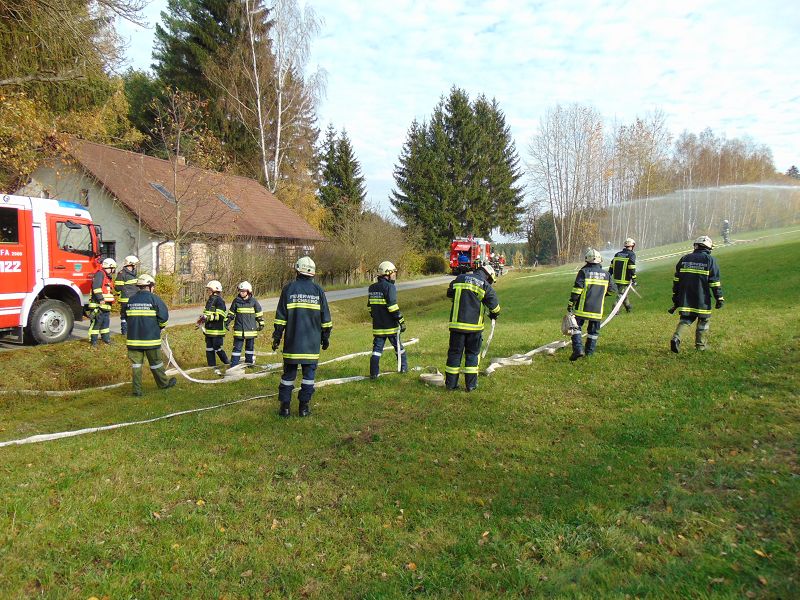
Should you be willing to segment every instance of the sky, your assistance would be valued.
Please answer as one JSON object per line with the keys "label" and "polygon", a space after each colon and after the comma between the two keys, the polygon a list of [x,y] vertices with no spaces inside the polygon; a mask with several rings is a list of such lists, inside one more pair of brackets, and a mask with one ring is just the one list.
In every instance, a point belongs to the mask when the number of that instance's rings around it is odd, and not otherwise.
{"label": "sky", "polygon": [[[528,147],[548,107],[575,102],[594,106],[609,122],[626,123],[657,109],[663,111],[674,137],[685,129],[696,133],[707,127],[730,138],[748,136],[772,149],[777,170],[784,172],[800,158],[800,0],[537,0],[396,0],[391,3],[366,0],[298,0],[311,7],[322,22],[321,34],[313,43],[309,70],[322,69],[327,73],[327,92],[318,109],[320,129],[328,125],[347,130],[366,180],[368,202],[388,214],[393,170],[413,119],[428,120],[438,102],[455,84],[473,99],[481,94],[496,99],[504,112],[522,162],[528,159]],[[128,42],[127,55],[130,67],[149,69],[154,29],[167,0],[153,0],[143,13],[151,27],[147,30],[122,22],[117,29]]]}

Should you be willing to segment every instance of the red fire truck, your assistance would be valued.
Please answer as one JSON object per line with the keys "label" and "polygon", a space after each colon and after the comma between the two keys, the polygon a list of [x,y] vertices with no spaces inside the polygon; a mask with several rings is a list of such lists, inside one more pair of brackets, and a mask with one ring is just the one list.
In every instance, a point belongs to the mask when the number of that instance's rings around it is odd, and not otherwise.
{"label": "red fire truck", "polygon": [[83,319],[83,308],[91,292],[92,276],[99,266],[102,232],[100,226],[93,224],[89,212],[79,204],[60,200],[3,195],[0,201],[0,335],[15,337],[17,341],[29,340],[35,343],[55,343],[63,341],[71,334],[75,320]]}
{"label": "red fire truck", "polygon": [[470,237],[457,237],[451,242],[450,253],[450,266],[452,274],[456,275],[473,270],[478,267],[484,264],[489,260],[490,250],[490,244],[485,239]]}

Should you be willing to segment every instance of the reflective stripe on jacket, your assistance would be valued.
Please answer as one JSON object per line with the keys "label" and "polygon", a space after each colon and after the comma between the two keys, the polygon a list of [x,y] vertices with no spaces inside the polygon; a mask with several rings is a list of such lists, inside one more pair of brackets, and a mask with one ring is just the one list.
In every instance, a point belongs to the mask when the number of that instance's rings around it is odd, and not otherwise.
{"label": "reflective stripe on jacket", "polygon": [[137,277],[135,269],[132,269],[128,266],[124,266],[117,274],[114,283],[115,290],[120,303],[127,303],[130,297],[139,291],[136,285]]}
{"label": "reflective stripe on jacket", "polygon": [[275,315],[273,341],[279,341],[284,336],[283,355],[284,362],[296,364],[315,363],[319,358],[321,340],[329,338],[332,327],[331,315],[324,290],[309,277],[298,274],[297,279],[283,287]]}
{"label": "reflective stripe on jacket", "polygon": [[126,344],[128,348],[139,349],[150,349],[159,348],[161,344],[161,330],[167,325],[169,313],[166,305],[158,296],[147,290],[140,290],[129,299],[127,305],[127,339]]}
{"label": "reflective stripe on jacket", "polygon": [[205,320],[203,327],[203,333],[212,336],[219,336],[225,334],[225,320],[227,315],[226,306],[223,298],[217,293],[213,293],[208,299],[203,314]]}
{"label": "reflective stripe on jacket", "polygon": [[588,263],[578,271],[569,300],[574,305],[574,313],[576,317],[594,320],[601,320],[603,315],[604,300],[609,290],[616,291],[616,286],[611,277],[610,273],[599,264]]}
{"label": "reflective stripe on jacket", "polygon": [[677,264],[673,281],[673,304],[679,312],[707,315],[711,314],[711,296],[718,300],[724,300],[721,285],[719,268],[715,259],[711,255],[709,250],[700,249],[682,257]]}
{"label": "reflective stripe on jacket", "polygon": [[478,332],[484,329],[484,308],[493,314],[498,314],[500,310],[499,301],[495,291],[487,280],[484,271],[479,269],[474,272],[457,276],[450,284],[447,293],[447,297],[452,298],[453,302],[448,326],[451,331],[468,332]]}
{"label": "reflective stripe on jacket", "polygon": [[616,284],[627,285],[636,279],[636,253],[625,247],[624,249],[616,253],[609,268],[609,272]]}
{"label": "reflective stripe on jacket", "polygon": [[110,311],[115,299],[113,282],[104,269],[100,269],[94,273],[92,280],[92,289],[91,298],[89,304],[89,308],[99,308],[102,310]]}
{"label": "reflective stripe on jacket", "polygon": [[263,314],[262,307],[252,294],[245,299],[237,295],[232,302],[228,311],[226,325],[233,320],[233,336],[237,338],[257,338],[259,325],[263,326]]}
{"label": "reflective stripe on jacket", "polygon": [[372,319],[372,332],[374,336],[383,336],[396,335],[400,330],[400,325],[405,321],[398,304],[396,287],[393,281],[385,277],[381,277],[370,286],[368,292],[368,305]]}

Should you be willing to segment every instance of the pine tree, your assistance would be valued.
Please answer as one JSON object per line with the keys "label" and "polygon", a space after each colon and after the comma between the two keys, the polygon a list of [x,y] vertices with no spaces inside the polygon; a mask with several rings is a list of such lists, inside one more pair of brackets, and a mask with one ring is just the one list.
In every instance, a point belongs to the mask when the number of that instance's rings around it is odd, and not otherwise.
{"label": "pine tree", "polygon": [[496,226],[504,232],[516,231],[520,224],[522,189],[516,184],[521,176],[518,157],[505,118],[496,101],[488,102],[482,95],[472,104],[464,91],[453,87],[448,98],[443,98],[435,108],[430,124],[413,122],[394,173],[397,189],[392,191],[390,199],[395,215],[404,221],[412,234],[416,230],[425,232],[419,241],[425,249],[439,249],[454,237],[472,234],[487,238]]}
{"label": "pine tree", "polygon": [[796,165],[793,165],[787,170],[786,175],[793,178],[800,179],[800,171]]}
{"label": "pine tree", "polygon": [[353,219],[362,213],[366,194],[364,177],[348,136],[344,129],[338,136],[332,125],[329,125],[320,153],[320,177],[319,198],[321,205],[327,209],[329,218],[325,226],[330,233],[334,233],[344,223]]}

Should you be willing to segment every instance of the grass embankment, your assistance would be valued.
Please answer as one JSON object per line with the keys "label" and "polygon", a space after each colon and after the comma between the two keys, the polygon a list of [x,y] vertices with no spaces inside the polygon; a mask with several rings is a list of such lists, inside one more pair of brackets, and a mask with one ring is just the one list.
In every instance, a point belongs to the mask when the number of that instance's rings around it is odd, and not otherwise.
{"label": "grass embankment", "polygon": [[[311,419],[278,420],[274,398],[105,434],[0,450],[0,597],[70,597],[396,597],[421,593],[434,597],[562,596],[573,597],[795,597],[800,595],[797,532],[800,521],[798,306],[800,235],[787,236],[718,250],[728,305],[713,316],[710,352],[673,355],[666,349],[677,318],[667,315],[674,259],[650,263],[642,270],[634,314],[617,317],[603,332],[596,357],[572,364],[565,351],[482,378],[476,394],[422,387],[414,374],[318,390]],[[181,384],[166,394],[149,387],[143,399],[131,399],[126,388],[65,398],[0,397],[0,439],[145,417],[275,391],[278,374],[260,380],[217,386]],[[497,285],[503,308],[491,354],[505,357],[554,340],[572,283],[567,275],[524,279],[510,275]],[[129,373],[121,344],[92,353],[81,343],[0,354],[3,386],[46,389],[124,380]],[[411,365],[443,365],[447,336],[443,288],[401,293],[400,301],[419,346],[409,348]],[[369,348],[370,338],[363,300],[335,303],[331,357]],[[203,345],[198,333],[186,328],[169,334],[186,366],[203,364]],[[319,379],[366,373],[366,358],[319,368]]]}

